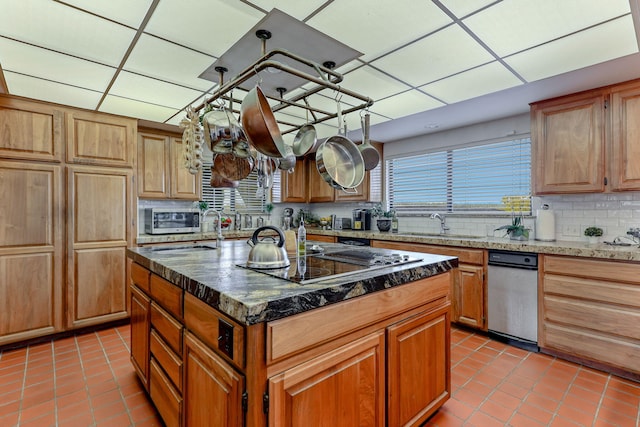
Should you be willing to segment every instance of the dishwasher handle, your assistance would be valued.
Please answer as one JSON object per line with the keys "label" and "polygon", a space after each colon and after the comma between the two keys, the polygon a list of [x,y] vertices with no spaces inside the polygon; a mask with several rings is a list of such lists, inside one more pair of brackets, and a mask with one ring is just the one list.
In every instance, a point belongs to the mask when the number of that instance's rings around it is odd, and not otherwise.
{"label": "dishwasher handle", "polygon": [[538,257],[536,253],[508,251],[501,251],[491,250],[489,253],[488,265],[501,266],[515,268],[519,268],[531,270],[538,270]]}

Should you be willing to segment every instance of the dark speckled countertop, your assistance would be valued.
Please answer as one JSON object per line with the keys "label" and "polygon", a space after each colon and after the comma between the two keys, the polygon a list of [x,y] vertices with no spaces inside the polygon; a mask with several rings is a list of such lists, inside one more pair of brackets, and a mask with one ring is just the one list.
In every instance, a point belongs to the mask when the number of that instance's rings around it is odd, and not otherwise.
{"label": "dark speckled countertop", "polygon": [[[457,267],[458,258],[429,254],[405,252],[423,260],[418,262],[378,269],[310,284],[299,284],[236,266],[246,262],[250,248],[244,240],[237,241],[225,240],[220,249],[189,248],[173,250],[156,250],[152,247],[128,248],[128,256],[138,263],[197,297],[214,308],[247,325],[278,319],[330,304],[433,276]],[[329,249],[345,246],[319,242],[322,247]],[[406,253],[393,250],[388,253]]]}

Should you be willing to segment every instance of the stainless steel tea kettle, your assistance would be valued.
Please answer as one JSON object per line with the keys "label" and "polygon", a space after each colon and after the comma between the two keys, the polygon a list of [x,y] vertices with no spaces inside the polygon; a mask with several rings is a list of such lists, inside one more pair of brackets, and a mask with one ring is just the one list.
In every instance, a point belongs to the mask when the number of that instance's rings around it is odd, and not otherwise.
{"label": "stainless steel tea kettle", "polygon": [[[258,269],[272,269],[285,268],[290,266],[290,262],[287,256],[286,250],[284,246],[285,238],[281,229],[275,226],[266,226],[256,229],[252,236],[247,242],[252,248],[250,251],[247,262],[247,267]],[[277,232],[280,240],[276,242],[272,236],[267,236],[259,240],[258,239],[259,234],[265,230],[272,230]]]}

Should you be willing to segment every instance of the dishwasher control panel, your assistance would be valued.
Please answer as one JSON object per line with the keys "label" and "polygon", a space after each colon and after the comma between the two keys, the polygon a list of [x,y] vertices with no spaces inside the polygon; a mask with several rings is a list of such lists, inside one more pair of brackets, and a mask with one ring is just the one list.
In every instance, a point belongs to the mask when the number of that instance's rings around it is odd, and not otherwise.
{"label": "dishwasher control panel", "polygon": [[488,262],[491,265],[500,265],[518,268],[537,269],[538,267],[538,257],[536,253],[519,252],[511,251],[504,251],[490,250]]}

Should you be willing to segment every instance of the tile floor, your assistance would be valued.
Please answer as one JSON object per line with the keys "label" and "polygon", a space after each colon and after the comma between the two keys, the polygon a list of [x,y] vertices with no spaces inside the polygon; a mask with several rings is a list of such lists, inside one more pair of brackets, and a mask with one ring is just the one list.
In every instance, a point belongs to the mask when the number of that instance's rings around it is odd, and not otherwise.
{"label": "tile floor", "polygon": [[[484,336],[452,328],[452,398],[424,426],[431,427],[471,426],[478,427],[506,426],[519,427],[551,426],[556,427],[640,427],[640,384],[542,354],[527,352],[489,339]],[[122,326],[110,329],[0,353],[0,427],[44,427],[57,426],[80,427],[140,427],[163,426],[149,402],[136,378],[129,360],[129,326]]]}

